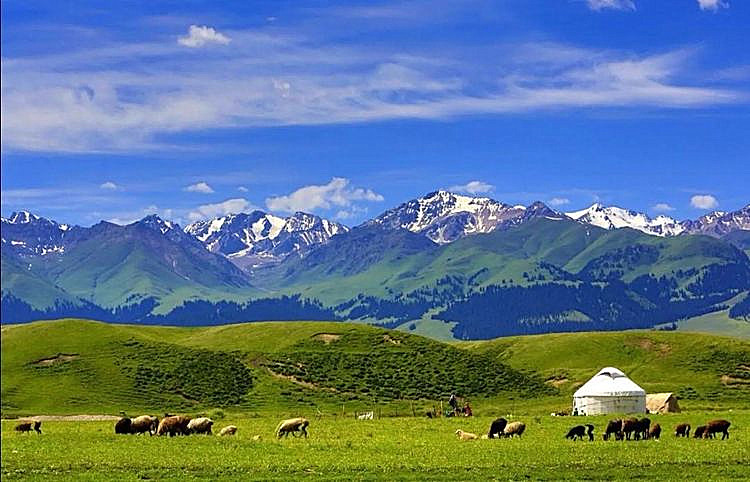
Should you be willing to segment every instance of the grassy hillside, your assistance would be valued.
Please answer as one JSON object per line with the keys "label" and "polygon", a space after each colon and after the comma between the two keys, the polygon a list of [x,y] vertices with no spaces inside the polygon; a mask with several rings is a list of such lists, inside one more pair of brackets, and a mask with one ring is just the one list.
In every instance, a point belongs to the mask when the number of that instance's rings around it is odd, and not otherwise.
{"label": "grassy hillside", "polygon": [[377,404],[407,411],[415,399],[417,409],[428,407],[454,390],[484,406],[503,406],[510,400],[519,400],[542,411],[552,407],[567,408],[573,390],[603,366],[616,365],[649,391],[676,391],[692,406],[711,407],[718,403],[740,406],[750,405],[750,372],[746,364],[750,357],[750,343],[710,335],[658,332],[593,333],[516,337],[483,342],[447,344],[397,331],[383,330],[360,324],[307,322],[261,323],[203,328],[149,327],[106,324],[80,320],[66,320],[2,327],[2,415],[41,413],[94,413],[196,411],[220,408],[228,411],[279,413],[305,407],[309,410],[337,411],[345,403],[349,410],[364,409]]}
{"label": "grassy hillside", "polygon": [[572,333],[511,337],[482,342],[467,342],[460,344],[464,349],[491,354],[515,367],[532,367],[558,388],[563,395],[570,395],[599,369],[608,366],[618,367],[649,393],[662,392],[676,392],[687,403],[735,400],[746,406],[750,406],[750,367],[746,364],[750,357],[750,343],[737,339],[696,333],[628,331],[609,333]]}

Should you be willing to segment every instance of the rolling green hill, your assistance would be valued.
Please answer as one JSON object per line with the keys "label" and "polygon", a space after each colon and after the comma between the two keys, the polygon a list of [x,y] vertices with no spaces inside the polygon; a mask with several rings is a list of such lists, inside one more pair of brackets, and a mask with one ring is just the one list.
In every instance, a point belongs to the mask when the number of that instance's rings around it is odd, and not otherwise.
{"label": "rolling green hill", "polygon": [[710,407],[718,403],[740,406],[750,405],[750,343],[728,338],[687,333],[655,332],[593,333],[515,337],[483,342],[448,344],[408,334],[359,324],[308,322],[258,323],[204,328],[151,327],[114,325],[82,320],[66,320],[2,327],[2,416],[38,413],[52,414],[187,411],[193,412],[217,409],[245,412],[287,412],[299,406],[334,412],[346,403],[350,410],[381,405],[408,407],[413,399],[420,406],[430,406],[454,390],[483,405],[502,405],[515,398],[541,410],[567,406],[573,390],[603,366],[616,365],[649,391],[676,391],[692,406]]}

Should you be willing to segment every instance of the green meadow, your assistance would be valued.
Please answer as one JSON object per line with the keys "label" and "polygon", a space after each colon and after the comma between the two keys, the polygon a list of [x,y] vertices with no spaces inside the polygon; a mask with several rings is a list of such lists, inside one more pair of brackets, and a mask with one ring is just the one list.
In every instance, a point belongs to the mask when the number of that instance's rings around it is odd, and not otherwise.
{"label": "green meadow", "polygon": [[[184,479],[191,478],[250,480],[317,478],[325,479],[384,480],[412,479],[461,480],[475,479],[594,480],[645,478],[652,480],[677,480],[697,478],[704,480],[747,479],[750,469],[750,412],[733,412],[719,414],[702,412],[650,417],[666,429],[661,440],[619,442],[602,440],[599,433],[608,417],[513,416],[527,424],[526,433],[519,439],[460,441],[453,435],[457,428],[484,434],[493,418],[485,415],[465,419],[387,418],[365,421],[331,416],[311,419],[310,438],[273,439],[273,431],[277,420],[271,417],[249,418],[229,417],[216,423],[220,427],[230,423],[239,426],[235,437],[204,436],[162,437],[143,435],[114,435],[112,422],[44,422],[42,435],[12,433],[13,423],[5,420],[2,425],[2,479],[112,480]],[[676,423],[686,421],[696,424],[720,415],[732,421],[729,441],[675,438],[670,432]],[[570,426],[582,422],[595,423],[598,435],[594,442],[565,440],[564,436]],[[262,435],[259,441],[252,440],[254,435]]]}

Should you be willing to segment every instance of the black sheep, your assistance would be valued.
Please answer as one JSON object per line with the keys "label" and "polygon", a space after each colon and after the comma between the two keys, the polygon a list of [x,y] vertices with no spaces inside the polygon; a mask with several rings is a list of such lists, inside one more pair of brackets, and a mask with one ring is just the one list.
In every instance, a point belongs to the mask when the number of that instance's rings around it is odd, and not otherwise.
{"label": "black sheep", "polygon": [[494,439],[496,434],[499,439],[503,434],[505,428],[507,424],[507,420],[503,418],[498,418],[492,422],[491,426],[488,433],[488,438]]}
{"label": "black sheep", "polygon": [[130,418],[124,417],[117,421],[115,425],[115,434],[131,434],[131,424],[132,422]]}
{"label": "black sheep", "polygon": [[583,425],[578,425],[571,428],[565,437],[565,438],[574,440],[578,439],[583,440],[586,433],[586,427]]}

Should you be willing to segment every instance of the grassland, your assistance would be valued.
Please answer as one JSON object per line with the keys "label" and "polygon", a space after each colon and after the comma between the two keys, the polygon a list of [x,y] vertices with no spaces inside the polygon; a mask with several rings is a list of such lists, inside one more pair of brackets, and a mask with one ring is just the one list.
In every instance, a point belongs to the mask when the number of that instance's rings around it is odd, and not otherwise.
{"label": "grassland", "polygon": [[[212,479],[255,480],[311,478],[345,480],[396,480],[400,479],[465,480],[473,479],[604,480],[643,478],[654,480],[679,480],[696,477],[706,480],[745,479],[750,471],[750,412],[721,413],[732,422],[729,441],[678,439],[669,433],[677,422],[688,421],[694,425],[716,417],[717,413],[697,413],[650,417],[667,431],[660,441],[621,442],[603,441],[598,434],[594,442],[572,442],[562,438],[569,427],[577,423],[593,423],[599,432],[608,418],[528,417],[514,415],[527,424],[527,431],[521,439],[487,440],[461,442],[454,437],[456,428],[484,434],[492,419],[488,414],[467,419],[388,418],[370,421],[357,421],[352,418],[330,417],[312,419],[309,439],[274,440],[273,434],[276,418],[228,418],[219,422],[219,427],[232,422],[240,428],[235,438],[200,436],[180,437],[118,436],[113,433],[113,422],[44,422],[42,436],[12,433],[13,422],[2,422],[2,479],[114,480],[207,478]],[[262,435],[260,442],[251,440],[255,434]]]}
{"label": "grassland", "polygon": [[431,408],[453,391],[470,398],[475,406],[508,410],[523,404],[527,414],[541,414],[568,408],[573,391],[603,366],[618,366],[649,392],[676,391],[683,406],[691,409],[750,408],[750,343],[738,339],[691,333],[640,331],[609,333],[579,333],[516,337],[478,342],[444,343],[397,331],[388,331],[361,324],[329,323],[258,323],[202,328],[149,327],[105,324],[78,319],[2,327],[2,416],[8,417],[38,414],[59,414],[185,411],[195,412],[220,409],[228,413],[283,415],[304,407],[328,414],[378,408],[388,414],[410,415]]}

